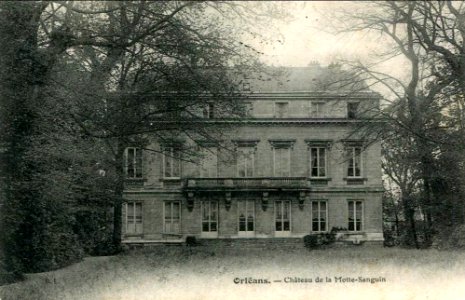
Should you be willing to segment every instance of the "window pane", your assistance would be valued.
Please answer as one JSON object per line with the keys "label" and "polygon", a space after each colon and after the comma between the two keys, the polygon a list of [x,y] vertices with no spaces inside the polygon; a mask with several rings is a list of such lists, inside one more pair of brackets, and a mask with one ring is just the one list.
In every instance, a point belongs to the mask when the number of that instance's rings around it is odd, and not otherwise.
{"label": "window pane", "polygon": [[135,203],[135,211],[136,223],[142,223],[142,204],[140,203]]}
{"label": "window pane", "polygon": [[171,153],[171,148],[166,148],[164,152],[164,176],[167,177],[172,177],[172,171],[171,173],[172,167],[172,163],[171,165],[172,160]]}
{"label": "window pane", "polygon": [[217,223],[215,222],[211,222],[210,227],[210,231],[215,232],[217,231]]}
{"label": "window pane", "polygon": [[134,150],[136,149],[132,148],[128,148],[127,151],[127,175],[129,178],[133,178],[135,176],[135,172],[134,159],[135,159],[134,154],[135,156]]}
{"label": "window pane", "polygon": [[133,223],[134,221],[134,203],[128,203],[127,206],[127,217],[128,223]]}
{"label": "window pane", "polygon": [[180,218],[180,203],[178,202],[173,202],[172,205],[172,218],[175,219],[175,220]]}
{"label": "window pane", "polygon": [[136,150],[136,167],[135,165],[136,172],[135,176],[138,178],[141,178],[142,176],[142,149],[138,148]]}
{"label": "window pane", "polygon": [[290,229],[290,222],[288,221],[284,221],[283,231],[289,231]]}
{"label": "window pane", "polygon": [[362,202],[358,201],[356,201],[356,218],[357,220],[361,220],[362,214]]}
{"label": "window pane", "polygon": [[319,175],[320,177],[324,177],[325,175],[325,148],[319,148]]}

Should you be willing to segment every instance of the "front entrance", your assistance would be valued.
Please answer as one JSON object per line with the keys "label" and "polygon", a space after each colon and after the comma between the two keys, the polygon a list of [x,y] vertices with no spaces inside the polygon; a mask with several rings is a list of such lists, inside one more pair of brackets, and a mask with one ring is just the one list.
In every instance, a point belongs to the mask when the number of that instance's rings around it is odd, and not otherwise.
{"label": "front entrance", "polygon": [[218,201],[205,200],[201,202],[202,217],[202,230],[201,237],[206,238],[214,238],[218,237]]}
{"label": "front entrance", "polygon": [[251,200],[238,200],[238,235],[241,237],[253,237],[255,234],[255,201]]}

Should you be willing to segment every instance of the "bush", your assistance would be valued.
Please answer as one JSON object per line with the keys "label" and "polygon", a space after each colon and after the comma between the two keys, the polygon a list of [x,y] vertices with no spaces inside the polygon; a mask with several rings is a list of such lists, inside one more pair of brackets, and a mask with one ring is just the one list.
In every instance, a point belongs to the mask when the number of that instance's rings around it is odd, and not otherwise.
{"label": "bush", "polygon": [[314,249],[319,248],[322,246],[330,245],[334,243],[336,239],[336,231],[332,231],[329,233],[313,234],[304,236],[303,240],[304,242],[304,246],[309,249]]}
{"label": "bush", "polygon": [[195,236],[187,236],[186,239],[186,245],[189,246],[196,246],[198,244]]}

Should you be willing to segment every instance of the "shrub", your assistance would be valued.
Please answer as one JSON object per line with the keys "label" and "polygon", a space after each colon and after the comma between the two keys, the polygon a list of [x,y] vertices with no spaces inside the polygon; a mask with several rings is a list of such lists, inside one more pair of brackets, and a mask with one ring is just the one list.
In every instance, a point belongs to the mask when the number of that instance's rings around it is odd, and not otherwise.
{"label": "shrub", "polygon": [[198,244],[195,236],[187,236],[186,239],[186,245],[189,246],[196,246]]}
{"label": "shrub", "polygon": [[304,246],[309,249],[314,249],[318,248],[322,246],[330,245],[334,243],[336,239],[336,233],[332,231],[329,233],[313,234],[304,236],[303,241],[304,239]]}

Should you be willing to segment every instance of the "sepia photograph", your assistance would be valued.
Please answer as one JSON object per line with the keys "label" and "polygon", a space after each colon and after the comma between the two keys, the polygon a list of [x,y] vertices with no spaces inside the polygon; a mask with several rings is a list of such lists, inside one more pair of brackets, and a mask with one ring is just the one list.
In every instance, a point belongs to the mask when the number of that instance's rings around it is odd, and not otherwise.
{"label": "sepia photograph", "polygon": [[43,1],[0,1],[0,300],[241,299],[385,299],[408,300],[465,299],[465,1]]}

